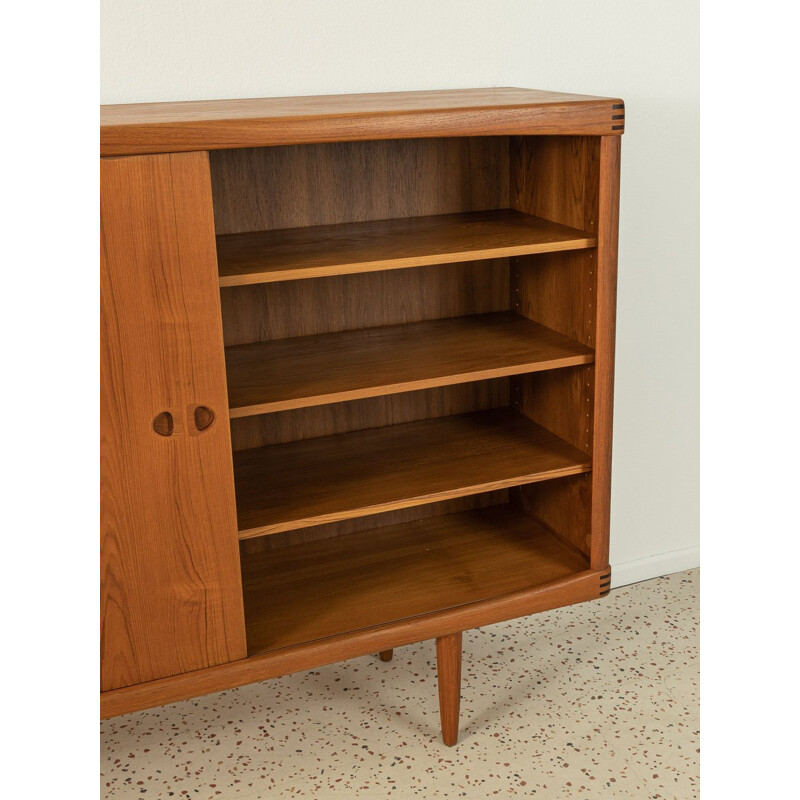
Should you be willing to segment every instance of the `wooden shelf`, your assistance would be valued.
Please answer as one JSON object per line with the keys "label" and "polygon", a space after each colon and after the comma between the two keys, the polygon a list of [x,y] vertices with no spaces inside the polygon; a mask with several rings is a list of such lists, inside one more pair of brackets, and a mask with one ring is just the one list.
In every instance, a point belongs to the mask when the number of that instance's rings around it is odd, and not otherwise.
{"label": "wooden shelf", "polygon": [[590,457],[525,417],[509,409],[494,409],[239,451],[233,454],[240,539],[346,519],[589,471]]}
{"label": "wooden shelf", "polygon": [[224,287],[467,261],[595,247],[597,241],[594,235],[510,209],[463,213],[221,235],[217,237],[220,286]]}
{"label": "wooden shelf", "polygon": [[239,417],[493,378],[593,362],[593,350],[513,312],[495,313],[295,338],[230,347],[226,349],[227,379],[231,417]]}
{"label": "wooden shelf", "polygon": [[588,562],[533,519],[504,505],[401,524],[247,555],[242,563],[248,655],[256,654],[499,597],[558,580],[588,569]]}

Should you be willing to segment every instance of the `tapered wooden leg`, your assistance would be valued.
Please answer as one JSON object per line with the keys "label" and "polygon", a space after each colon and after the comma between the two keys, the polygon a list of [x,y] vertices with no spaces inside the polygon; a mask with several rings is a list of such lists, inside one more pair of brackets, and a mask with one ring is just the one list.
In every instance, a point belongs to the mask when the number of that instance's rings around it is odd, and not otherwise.
{"label": "tapered wooden leg", "polygon": [[462,641],[462,632],[453,634],[436,639],[438,682],[440,715],[443,742],[450,747],[456,744],[458,737],[461,677]]}
{"label": "tapered wooden leg", "polygon": [[393,649],[381,651],[379,653],[380,660],[383,662],[391,662],[393,655]]}

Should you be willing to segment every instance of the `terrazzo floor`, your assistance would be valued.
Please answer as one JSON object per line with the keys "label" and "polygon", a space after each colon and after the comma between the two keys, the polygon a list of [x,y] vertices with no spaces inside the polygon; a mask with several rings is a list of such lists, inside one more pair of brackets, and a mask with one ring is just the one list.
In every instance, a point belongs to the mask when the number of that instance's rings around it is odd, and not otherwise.
{"label": "terrazzo floor", "polygon": [[440,741],[433,641],[397,649],[391,663],[367,657],[106,721],[102,726],[102,794],[109,800],[164,798],[464,798],[523,797],[543,798],[620,798],[686,800],[698,797],[699,721],[698,670],[699,570],[692,570],[614,590],[606,599],[465,632],[460,739],[451,749]]}

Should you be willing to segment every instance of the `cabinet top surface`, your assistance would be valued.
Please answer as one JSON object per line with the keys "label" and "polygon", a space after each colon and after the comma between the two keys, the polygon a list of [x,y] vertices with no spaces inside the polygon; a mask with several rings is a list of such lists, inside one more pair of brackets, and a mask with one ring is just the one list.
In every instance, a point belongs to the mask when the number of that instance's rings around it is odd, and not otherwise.
{"label": "cabinet top surface", "polygon": [[508,87],[494,88],[224,100],[168,102],[101,106],[100,125],[101,155],[106,156],[357,140],[443,136],[536,134],[563,135],[611,135],[623,133],[625,108],[619,99]]}

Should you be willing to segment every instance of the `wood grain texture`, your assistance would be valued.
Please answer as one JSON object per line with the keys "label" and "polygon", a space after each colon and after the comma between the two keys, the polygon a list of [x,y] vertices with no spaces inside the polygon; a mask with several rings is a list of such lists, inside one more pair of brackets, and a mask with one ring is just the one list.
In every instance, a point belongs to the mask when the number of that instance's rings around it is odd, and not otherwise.
{"label": "wood grain texture", "polygon": [[510,594],[586,570],[589,561],[572,551],[531,519],[508,506],[493,507],[420,520],[258,554],[242,560],[243,584],[249,655],[303,643]]}
{"label": "wood grain texture", "polygon": [[431,266],[407,270],[395,270],[331,277],[308,281],[291,281],[221,289],[221,297],[225,342],[227,346],[435,319],[494,312],[509,309],[509,272],[507,258],[483,261]]}
{"label": "wood grain texture", "polygon": [[[600,141],[597,137],[516,137],[511,139],[511,205],[527,213],[542,215],[564,224],[584,226],[587,231],[596,233],[602,222],[599,203]],[[597,330],[597,250],[587,250],[514,258],[511,263],[511,307],[519,313],[590,347],[595,347]],[[594,442],[595,378],[593,364],[561,372],[524,376],[512,380],[512,397],[515,408],[584,452],[593,453]],[[514,494],[514,500],[573,546],[587,554],[591,551],[593,469],[592,475],[556,482],[546,491],[537,491],[535,486],[524,487]]]}
{"label": "wood grain texture", "polygon": [[[519,211],[596,234],[599,222],[599,179],[600,145],[597,137],[515,137],[511,142],[511,206]],[[590,347],[594,347],[596,306],[595,295],[597,252],[593,249],[535,257],[518,257],[511,260],[511,307],[518,312]]]}
{"label": "wood grain texture", "polygon": [[511,260],[510,280],[511,308],[518,313],[589,347],[594,347],[596,338],[596,269],[597,251],[594,249],[515,258]]}
{"label": "wood grain texture", "polygon": [[596,238],[584,232],[509,209],[491,211],[395,219],[225,235],[216,237],[220,274],[220,286],[233,286],[411,267],[595,247]]}
{"label": "wood grain texture", "polygon": [[234,457],[240,537],[245,538],[411,506],[587,471],[590,467],[590,457],[520,415],[504,408],[473,413],[237,452]]}
{"label": "wood grain texture", "polygon": [[413,522],[418,520],[491,506],[509,503],[509,490],[503,489],[419,506],[412,506],[387,512],[314,526],[309,528],[287,531],[271,535],[240,540],[240,550],[242,561],[252,555],[268,551],[379,528]]}
{"label": "wood grain texture", "polygon": [[379,653],[380,661],[387,663],[392,661],[393,653],[393,649],[387,649],[389,650],[384,650]]}
{"label": "wood grain texture", "polygon": [[438,320],[253,344],[227,348],[226,359],[230,414],[237,417],[429,388],[588,363],[594,358],[591,350],[521,316],[508,312]]}
{"label": "wood grain texture", "polygon": [[[624,112],[621,100],[502,90],[154,105],[104,110],[100,144],[107,152],[231,148],[215,152],[148,158],[150,177],[143,182],[132,172],[117,176],[114,191],[134,191],[136,203],[116,208],[114,228],[138,267],[123,318],[148,327],[146,335],[113,321],[104,337],[113,356],[130,347],[123,369],[104,353],[104,399],[114,419],[103,489],[124,512],[104,502],[104,647],[123,681],[101,696],[102,714],[109,716],[360,655],[380,653],[426,638],[440,639],[451,678],[447,644],[464,629],[608,594],[608,546],[619,154]],[[184,326],[187,314],[200,327],[209,317],[209,305],[193,306],[195,289],[207,300],[208,263],[216,260],[209,218],[211,182],[217,233],[271,238],[296,235],[291,229],[333,225],[342,233],[334,262],[312,263],[311,270],[345,267],[344,273],[312,280],[290,280],[221,289],[226,346],[263,342],[267,354],[304,346],[284,339],[377,328],[342,338],[381,338],[380,326],[422,323],[448,331],[457,317],[511,310],[596,352],[596,363],[477,381],[497,373],[457,368],[491,348],[491,336],[447,359],[450,371],[399,384],[398,393],[329,403],[394,384],[397,375],[371,376],[354,389],[345,388],[350,377],[380,372],[386,352],[373,360],[342,345],[338,357],[351,360],[325,375],[327,360],[310,348],[287,380],[314,389],[309,363],[318,355],[317,375],[339,386],[317,405],[228,421],[219,325],[220,307],[214,300],[215,333]],[[379,264],[388,242],[376,237],[373,261],[341,260],[341,250],[364,251],[364,235],[349,240],[344,229],[414,228],[415,218],[478,212],[497,218],[508,208],[576,230],[588,240],[577,249],[554,252],[495,250],[492,262],[472,249],[441,264],[434,236],[421,253],[398,236],[397,271],[350,272],[352,265]],[[237,614],[217,602],[233,581],[241,593],[233,518],[230,439],[241,449],[235,462],[254,465],[247,500],[257,516],[273,514],[265,537],[239,542],[244,566],[295,558],[299,578],[294,607],[277,614],[270,603],[280,592],[257,592],[259,626],[277,625],[287,638],[273,650],[243,658],[244,627],[239,593]],[[516,576],[527,582],[541,570],[512,553],[510,522],[484,541],[463,523],[441,536],[442,514],[475,518],[507,513],[559,554],[553,563],[573,566],[562,578],[542,573],[542,583],[447,605],[483,583],[493,591]],[[168,624],[156,628],[157,661],[181,620],[164,676],[151,679],[131,667],[133,649],[149,642],[152,631],[133,640],[150,616],[134,604],[170,606],[163,593],[178,586],[181,593]],[[342,619],[350,627],[374,609],[358,595],[358,587],[385,599],[372,606],[402,612],[408,603],[430,601],[427,610],[394,620],[381,615],[357,629],[330,633]],[[166,398],[146,415],[147,440],[133,411],[113,407],[135,387]],[[442,729],[446,741],[458,737],[452,685],[447,677]],[[432,366],[398,346],[394,372]],[[381,561],[394,524],[402,530],[393,560]],[[344,553],[358,536],[365,540],[341,558],[307,558],[315,549]],[[412,530],[440,531],[414,555]],[[206,375],[223,397],[189,390],[202,383],[195,373]],[[454,385],[426,384],[452,375],[454,367],[471,382]],[[302,642],[291,634],[321,626],[321,638]],[[182,479],[187,462],[204,467],[201,479]],[[163,526],[171,522],[189,539],[176,545]],[[163,163],[183,176],[167,192]],[[137,536],[117,535],[137,514]],[[360,557],[376,567],[347,575]],[[314,601],[314,569],[327,595]],[[465,508],[507,501],[512,505],[480,511]],[[165,363],[177,374],[177,385],[165,384]],[[145,362],[157,379],[131,371]],[[218,547],[233,541],[233,562]],[[188,552],[194,573],[183,583]],[[163,337],[153,354],[149,337]],[[155,327],[147,315],[158,302]],[[322,609],[308,614],[309,597]],[[180,198],[188,185],[194,202]]]}
{"label": "wood grain texture", "polygon": [[543,426],[559,437],[587,454],[591,454],[593,439],[593,418],[594,378],[592,372],[593,364],[571,368],[518,376],[511,379],[511,393],[514,409]]}
{"label": "wood grain texture", "polygon": [[564,225],[593,233],[598,230],[598,190],[600,146],[598,137],[573,136],[550,136],[536,137],[513,137],[510,141],[511,207],[530,214],[534,214]]}
{"label": "wood grain texture", "polygon": [[620,155],[620,139],[616,137],[602,137],[600,155],[599,209],[600,221],[598,232],[596,291],[596,346],[597,350],[596,363],[592,367],[595,377],[594,408],[594,431],[592,455],[598,468],[593,476],[591,561],[594,568],[602,569],[608,566],[609,550],[613,403],[618,239]]}
{"label": "wood grain texture", "polygon": [[104,693],[101,697],[101,717],[106,718],[309,669],[351,658],[368,655],[389,648],[396,648],[424,640],[597,598],[607,591],[609,569],[600,572],[588,570],[551,583],[501,597],[402,621],[271,652],[223,665]]}
{"label": "wood grain texture", "polygon": [[554,534],[588,558],[591,551],[591,534],[592,474],[588,473],[545,482],[525,485],[510,490],[509,499],[512,505],[548,527]]}
{"label": "wood grain texture", "polygon": [[622,100],[509,87],[496,88],[236,100],[199,101],[101,106],[100,155],[108,155],[226,149],[334,141],[396,139],[441,136],[498,135],[520,134],[591,135],[621,134],[624,128]]}
{"label": "wood grain texture", "polygon": [[440,717],[442,738],[445,745],[453,746],[457,743],[458,735],[461,686],[462,645],[462,631],[436,638],[438,694],[439,698]]}
{"label": "wood grain texture", "polygon": [[509,146],[508,137],[463,137],[355,142],[217,151],[210,154],[216,230],[218,235],[238,233],[491,210],[508,206],[509,186]]}
{"label": "wood grain texture", "polygon": [[[101,684],[106,690],[223,663],[246,655],[234,504],[234,492],[208,166],[205,153],[106,160],[101,162],[101,627]],[[215,409],[218,424],[192,436],[187,413],[199,403]],[[173,418],[171,435],[159,435],[153,428],[154,419],[166,410]]]}
{"label": "wood grain texture", "polygon": [[362,399],[248,417],[231,418],[232,450],[237,451],[382,427],[459,414],[508,406],[510,378],[495,379]]}

